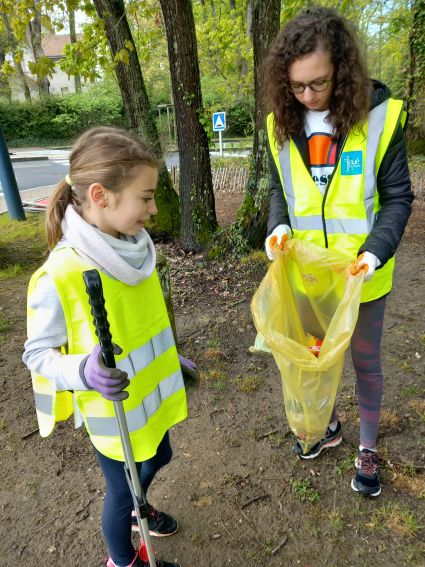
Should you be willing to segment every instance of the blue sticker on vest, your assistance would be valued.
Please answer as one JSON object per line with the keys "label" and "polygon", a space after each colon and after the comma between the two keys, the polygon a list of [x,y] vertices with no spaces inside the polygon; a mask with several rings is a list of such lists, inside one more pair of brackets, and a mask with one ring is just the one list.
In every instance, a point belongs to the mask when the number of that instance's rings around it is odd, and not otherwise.
{"label": "blue sticker on vest", "polygon": [[343,152],[341,156],[341,175],[358,175],[363,173],[363,155],[361,151],[352,151],[348,152]]}

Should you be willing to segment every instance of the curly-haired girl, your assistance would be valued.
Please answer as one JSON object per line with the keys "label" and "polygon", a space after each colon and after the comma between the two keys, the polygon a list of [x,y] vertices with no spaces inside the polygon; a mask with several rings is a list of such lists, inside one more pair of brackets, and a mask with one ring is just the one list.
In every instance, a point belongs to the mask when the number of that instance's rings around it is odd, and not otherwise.
{"label": "curly-haired girl", "polygon": [[[301,238],[330,249],[340,250],[358,259],[357,265],[366,271],[359,317],[352,339],[351,350],[357,381],[360,418],[360,445],[356,463],[356,472],[351,484],[354,491],[371,496],[378,496],[381,492],[376,444],[378,434],[383,383],[380,351],[386,295],[391,291],[394,266],[394,256],[410,214],[413,197],[408,169],[403,130],[406,115],[402,101],[392,99],[388,88],[379,82],[369,79],[354,27],[333,9],[313,6],[291,20],[280,32],[265,62],[266,88],[271,112],[267,120],[271,177],[271,195],[266,250],[269,258],[273,259],[270,241],[272,236]],[[297,441],[294,450],[300,458],[309,459],[317,457],[323,449],[337,446],[342,442],[341,426],[334,409],[325,437],[304,455]]]}

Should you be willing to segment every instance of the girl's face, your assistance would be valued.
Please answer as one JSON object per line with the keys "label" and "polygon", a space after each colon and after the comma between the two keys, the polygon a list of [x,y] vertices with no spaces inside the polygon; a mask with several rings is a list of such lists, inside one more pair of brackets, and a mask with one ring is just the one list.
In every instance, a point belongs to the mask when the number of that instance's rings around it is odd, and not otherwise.
{"label": "girl's face", "polygon": [[334,90],[333,80],[334,66],[331,60],[331,56],[329,50],[316,49],[316,51],[295,60],[288,68],[288,72],[291,88],[295,98],[309,110],[322,111],[327,110]]}
{"label": "girl's face", "polygon": [[157,209],[154,198],[158,177],[158,173],[157,169],[149,166],[142,166],[133,180],[120,191],[115,193],[106,189],[104,206],[100,209],[101,215],[101,219],[97,221],[97,225],[100,230],[117,238],[121,234],[125,234],[134,236],[142,230],[151,216],[157,214]]}

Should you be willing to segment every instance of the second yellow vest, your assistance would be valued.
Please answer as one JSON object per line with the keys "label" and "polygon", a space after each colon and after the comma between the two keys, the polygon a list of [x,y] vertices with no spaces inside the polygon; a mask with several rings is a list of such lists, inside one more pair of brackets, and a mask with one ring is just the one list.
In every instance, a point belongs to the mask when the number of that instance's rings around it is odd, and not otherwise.
{"label": "second yellow vest", "polygon": [[[270,146],[280,177],[288,207],[289,216],[294,238],[300,238],[345,254],[354,260],[359,250],[372,230],[380,209],[379,196],[376,184],[377,175],[380,165],[398,125],[405,117],[402,100],[388,99],[373,109],[369,114],[367,122],[360,128],[353,128],[344,142],[339,159],[329,185],[323,197],[317,187],[293,140],[287,141],[282,149],[278,148],[274,135],[273,114],[268,115],[267,126]],[[377,270],[371,281],[364,284],[362,296],[362,302],[370,301],[383,296],[391,290],[395,258],[391,258],[382,268]]]}

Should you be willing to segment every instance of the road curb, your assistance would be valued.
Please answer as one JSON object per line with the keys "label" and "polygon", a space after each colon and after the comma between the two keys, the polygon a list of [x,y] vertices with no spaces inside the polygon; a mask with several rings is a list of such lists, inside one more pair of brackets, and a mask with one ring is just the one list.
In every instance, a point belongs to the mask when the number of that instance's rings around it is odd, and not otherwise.
{"label": "road curb", "polygon": [[[20,194],[21,200],[23,204],[31,204],[39,200],[49,197],[56,185],[47,185],[21,191]],[[3,194],[0,194],[0,214],[7,213],[8,211],[5,199]]]}
{"label": "road curb", "polygon": [[47,156],[10,156],[11,162],[17,162],[32,161],[36,161],[47,160],[50,158]]}

